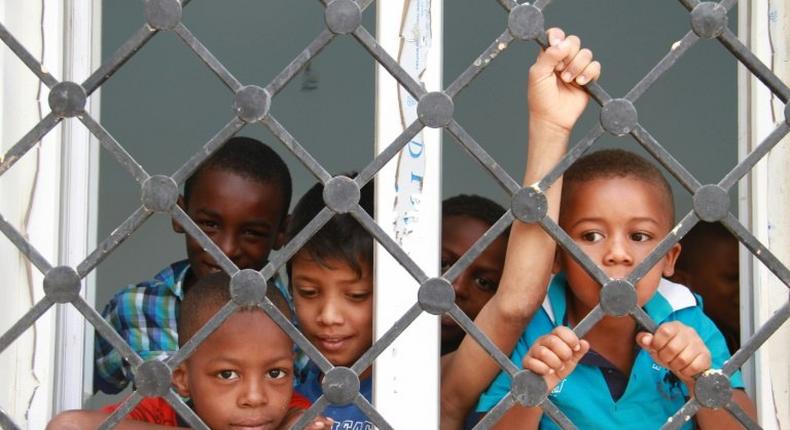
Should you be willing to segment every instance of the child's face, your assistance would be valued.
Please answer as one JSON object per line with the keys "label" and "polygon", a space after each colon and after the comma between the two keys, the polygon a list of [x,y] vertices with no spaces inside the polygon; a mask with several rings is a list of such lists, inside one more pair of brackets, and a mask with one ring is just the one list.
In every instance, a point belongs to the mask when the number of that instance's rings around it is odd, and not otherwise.
{"label": "child's face", "polygon": [[[615,177],[570,184],[570,193],[560,210],[560,225],[588,256],[612,278],[623,279],[651,252],[672,228],[665,195],[658,186],[633,177]],[[574,294],[578,310],[587,313],[598,301],[601,287],[565,251],[559,251],[558,258],[559,269],[566,273],[568,283]],[[636,285],[638,302],[641,306],[652,297],[662,276],[670,276],[674,271],[674,265],[680,250],[680,245],[675,245]]]}
{"label": "child's face", "polygon": [[[501,277],[506,253],[507,243],[505,237],[499,237],[492,242],[475,261],[470,264],[456,279],[453,283],[456,296],[455,302],[468,317],[474,319],[483,307],[496,291]],[[479,219],[468,216],[452,215],[442,218],[442,249],[441,258],[442,272],[448,270],[491,226]],[[458,341],[466,334],[449,316],[442,316],[442,343]]]}
{"label": "child's face", "polygon": [[340,260],[329,260],[326,267],[312,260],[304,250],[295,255],[291,265],[293,294],[297,317],[300,327],[306,336],[332,364],[339,366],[350,366],[372,345],[372,306],[373,286],[371,268],[366,264],[362,264],[364,272],[360,278],[348,264]]}
{"label": "child's face", "polygon": [[700,264],[694,264],[678,273],[680,280],[690,288],[701,295],[704,301],[704,311],[716,322],[734,333],[738,333],[740,325],[739,268],[738,243],[735,238],[713,238],[706,243],[704,257],[692,259]]}
{"label": "child's face", "polygon": [[[259,269],[263,267],[272,248],[280,246],[283,231],[281,223],[284,211],[282,193],[277,185],[270,183],[261,183],[238,175],[227,170],[210,168],[200,172],[193,183],[188,202],[183,206],[189,216],[240,269],[250,268]],[[186,239],[187,255],[193,272],[198,279],[220,269],[214,260],[195,239],[187,234]],[[174,222],[174,230],[183,233],[183,229]]]}
{"label": "child's face", "polygon": [[192,398],[195,412],[212,430],[267,429],[277,429],[286,414],[293,390],[293,344],[289,337],[261,310],[235,312],[195,350],[193,354],[174,371],[173,382],[180,395]]}

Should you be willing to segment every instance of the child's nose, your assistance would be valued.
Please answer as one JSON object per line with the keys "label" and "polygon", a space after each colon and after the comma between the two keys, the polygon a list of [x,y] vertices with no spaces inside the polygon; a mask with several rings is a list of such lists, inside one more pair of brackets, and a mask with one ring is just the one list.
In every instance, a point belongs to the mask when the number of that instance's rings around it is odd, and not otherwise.
{"label": "child's nose", "polygon": [[343,316],[341,311],[338,305],[331,300],[328,300],[322,304],[318,314],[318,322],[326,325],[343,324]]}
{"label": "child's nose", "polygon": [[464,299],[468,297],[469,290],[468,285],[468,280],[465,273],[460,274],[452,284],[454,291],[455,291],[456,301]]}
{"label": "child's nose", "polygon": [[268,393],[267,395],[265,384],[253,378],[243,385],[243,391],[239,399],[240,406],[247,407],[255,407],[267,404],[268,402]]}
{"label": "child's nose", "polygon": [[228,258],[235,262],[240,255],[240,249],[239,242],[234,234],[228,233],[220,235],[217,239],[216,244],[223,252]]}
{"label": "child's nose", "polygon": [[623,264],[633,264],[633,259],[631,254],[625,243],[622,240],[614,239],[611,241],[603,261],[608,265]]}

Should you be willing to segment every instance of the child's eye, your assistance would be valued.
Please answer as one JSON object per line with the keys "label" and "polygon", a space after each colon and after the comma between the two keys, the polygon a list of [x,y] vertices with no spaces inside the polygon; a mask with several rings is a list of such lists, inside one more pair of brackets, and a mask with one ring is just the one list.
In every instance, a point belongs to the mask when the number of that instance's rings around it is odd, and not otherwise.
{"label": "child's eye", "polygon": [[498,285],[498,283],[484,277],[479,277],[475,276],[474,280],[476,284],[482,291],[489,292],[496,292]]}
{"label": "child's eye", "polygon": [[284,378],[288,376],[288,372],[284,369],[270,369],[267,373],[267,377],[271,379],[280,379]]}
{"label": "child's eye", "polygon": [[316,297],[318,293],[317,292],[316,290],[312,289],[303,288],[299,288],[298,287],[297,292],[299,296],[305,298],[309,298]]}
{"label": "child's eye", "polygon": [[631,239],[637,242],[643,242],[652,239],[652,236],[646,233],[642,232],[637,232],[632,234],[631,235]]}
{"label": "child's eye", "polygon": [[223,370],[219,372],[218,371],[217,376],[221,379],[226,380],[230,380],[237,379],[238,375],[235,371],[231,370]]}
{"label": "child's eye", "polygon": [[370,296],[370,292],[353,292],[348,294],[348,296],[351,300],[356,301],[364,301]]}
{"label": "child's eye", "polygon": [[218,229],[219,225],[217,222],[210,220],[198,220],[197,224],[202,230],[207,231],[212,231]]}
{"label": "child's eye", "polygon": [[446,272],[451,266],[453,262],[452,262],[447,259],[442,258],[441,263],[441,270],[442,272]]}
{"label": "child's eye", "polygon": [[585,241],[592,242],[596,242],[602,239],[603,239],[603,235],[601,233],[594,231],[588,231],[590,232],[586,232],[582,233],[580,237]]}
{"label": "child's eye", "polygon": [[270,237],[270,236],[269,232],[265,231],[255,230],[246,230],[242,232],[246,236],[253,237],[257,239],[266,239]]}

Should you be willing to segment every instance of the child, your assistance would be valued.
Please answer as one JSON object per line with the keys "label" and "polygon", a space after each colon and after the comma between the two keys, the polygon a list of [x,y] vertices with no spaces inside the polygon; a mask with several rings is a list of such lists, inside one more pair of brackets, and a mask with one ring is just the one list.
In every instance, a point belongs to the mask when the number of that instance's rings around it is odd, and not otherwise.
{"label": "child", "polygon": [[[271,429],[284,428],[296,421],[300,413],[309,406],[309,401],[293,392],[293,342],[259,307],[243,307],[231,315],[194,350],[173,372],[173,385],[179,394],[190,399],[188,403],[210,429],[250,428]],[[223,271],[204,276],[186,292],[178,317],[179,342],[182,347],[197,331],[231,299],[229,291],[229,278]],[[126,430],[156,429],[188,426],[169,404],[160,398],[146,398],[115,428]],[[120,405],[113,405],[100,411],[70,411],[56,417],[48,426],[48,430],[81,429],[96,429]],[[291,316],[287,300],[277,288],[269,288],[266,295],[284,315]],[[332,424],[324,419],[318,419],[309,428],[317,430]]]}
{"label": "child", "polygon": [[[693,294],[683,286],[661,279],[672,274],[681,247],[676,243],[636,284],[637,302],[659,326],[654,334],[642,331],[632,317],[603,317],[580,341],[569,328],[579,323],[597,304],[601,287],[567,252],[559,249],[554,267],[558,272],[549,285],[546,300],[518,342],[511,360],[544,377],[550,391],[550,398],[578,428],[659,428],[694,394],[694,377],[709,368],[721,368],[729,356],[723,336],[707,317]],[[585,155],[564,173],[559,224],[577,244],[610,278],[624,279],[674,227],[673,197],[668,183],[654,166],[635,154],[620,150],[605,150]],[[550,418],[542,416],[542,409],[513,406],[495,428],[557,428]],[[696,425],[703,429],[740,428],[739,423],[725,411],[702,408],[695,416]],[[490,410],[510,389],[508,375],[501,373],[481,398],[478,411]],[[734,390],[733,398],[744,410],[754,412],[743,390]],[[734,388],[743,388],[740,373],[731,377]],[[687,422],[683,428],[693,428],[695,422]]]}
{"label": "child", "polygon": [[[528,75],[529,145],[527,149],[527,164],[523,181],[524,187],[531,187],[543,178],[564,155],[572,127],[587,105],[588,95],[580,86],[597,79],[600,73],[600,64],[592,59],[592,53],[587,49],[581,49],[579,37],[567,36],[561,29],[553,28],[546,31],[549,47],[539,54]],[[502,276],[496,293],[481,309],[474,321],[477,326],[501,351],[510,352],[543,299],[551,272],[556,243],[536,224],[528,224],[516,221],[511,228]],[[441,429],[460,429],[482,393],[501,370],[488,354],[469,336],[465,336],[457,350],[442,357],[441,414]],[[548,203],[547,217],[557,220],[561,178],[547,189],[541,189]]]}
{"label": "child", "polygon": [[[442,231],[441,270],[445,272],[493,225],[494,225],[505,212],[504,208],[489,199],[475,195],[459,195],[444,200],[442,204]],[[469,318],[474,319],[483,307],[496,292],[502,273],[507,245],[508,228],[486,248],[453,282],[456,303]],[[441,353],[444,355],[457,349],[466,333],[446,314],[441,321]]]}
{"label": "child", "polygon": [[[373,253],[373,238],[350,214],[337,214],[320,229],[292,258],[288,264],[292,293],[299,327],[310,341],[333,365],[350,367],[372,344],[372,308],[373,286],[372,275]],[[300,200],[293,210],[287,236],[293,239],[325,206],[322,198],[323,186],[317,183]],[[328,406],[324,411],[325,416],[334,420],[337,429],[374,428],[366,415],[354,405]],[[323,375],[316,365],[310,361],[299,378],[296,390],[313,402],[322,395],[321,382]],[[370,181],[361,190],[360,205],[369,214],[373,215],[373,185]],[[371,369],[367,368],[360,376],[360,392],[366,399],[371,400]]]}
{"label": "child", "polygon": [[[291,179],[286,164],[273,150],[255,139],[244,137],[232,137],[205,162],[185,183],[183,197],[177,202],[192,219],[240,269],[250,268],[259,269],[265,264],[270,250],[281,246],[291,195]],[[217,264],[196,240],[186,234],[187,260],[174,263],[163,270],[152,280],[128,287],[115,294],[102,315],[143,359],[160,358],[176,350],[178,345],[176,319],[179,304],[185,290],[207,274],[221,270]],[[108,393],[117,393],[127,386],[132,377],[129,365],[112,346],[98,335],[95,344],[95,388]],[[173,230],[184,234],[184,229],[174,221]],[[277,279],[278,288],[286,288]]]}
{"label": "child", "polygon": [[716,324],[724,336],[730,352],[734,353],[740,346],[740,320],[739,267],[738,240],[720,223],[710,223],[699,221],[681,240],[682,251],[676,264],[676,269],[672,280],[685,285],[703,298],[705,312]]}

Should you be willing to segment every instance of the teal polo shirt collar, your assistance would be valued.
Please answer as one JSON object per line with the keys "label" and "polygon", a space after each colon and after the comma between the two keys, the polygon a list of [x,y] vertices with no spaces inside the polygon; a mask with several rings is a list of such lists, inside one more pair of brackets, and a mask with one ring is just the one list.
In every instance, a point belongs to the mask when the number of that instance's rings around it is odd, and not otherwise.
{"label": "teal polo shirt collar", "polygon": [[[667,319],[669,315],[682,309],[698,306],[698,301],[694,294],[684,286],[662,278],[654,295],[643,307],[646,313],[658,324]],[[552,277],[547,293],[542,306],[551,321],[556,325],[563,324],[566,318],[567,307],[566,292],[568,288],[565,273],[558,273]]]}

